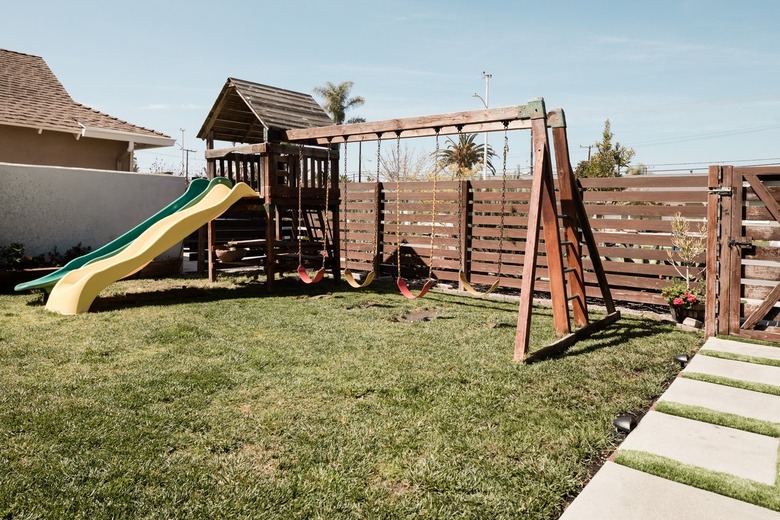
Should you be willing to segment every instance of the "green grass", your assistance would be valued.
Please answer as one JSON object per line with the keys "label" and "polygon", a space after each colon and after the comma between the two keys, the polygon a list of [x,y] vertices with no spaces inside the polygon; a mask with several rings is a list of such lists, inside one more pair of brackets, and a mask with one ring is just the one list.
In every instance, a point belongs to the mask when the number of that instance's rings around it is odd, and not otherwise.
{"label": "green grass", "polygon": [[686,371],[681,374],[682,376],[690,379],[722,385],[780,396],[780,386],[739,380],[713,375]]}
{"label": "green grass", "polygon": [[[367,290],[336,289],[328,282],[306,287],[294,282],[280,282],[278,294],[267,295],[262,284],[240,277],[213,285],[197,280],[117,282],[101,295],[89,314],[67,317],[47,312],[37,295],[0,295],[0,518],[205,518],[556,518],[618,442],[610,422],[621,411],[644,412],[678,372],[672,356],[696,351],[703,338],[668,324],[628,317],[557,357],[529,365],[511,362],[518,305],[435,293],[411,302],[377,282]],[[540,308],[534,311],[532,340],[538,347],[554,339],[550,309]],[[398,318],[422,310],[436,315],[431,321],[408,322]]]}
{"label": "green grass", "polygon": [[698,352],[700,354],[721,359],[745,362],[749,363],[780,367],[780,360],[752,356],[736,353],[720,351],[708,349],[703,349]]}
{"label": "green grass", "polygon": [[633,450],[621,450],[616,454],[615,462],[647,473],[750,503],[769,509],[780,511],[780,479],[772,486],[722,473],[684,464],[661,456]]}
{"label": "green grass", "polygon": [[743,417],[738,415],[716,411],[703,407],[672,402],[663,400],[657,403],[655,407],[656,411],[668,414],[708,423],[737,429],[763,435],[780,438],[780,424],[756,419]]}

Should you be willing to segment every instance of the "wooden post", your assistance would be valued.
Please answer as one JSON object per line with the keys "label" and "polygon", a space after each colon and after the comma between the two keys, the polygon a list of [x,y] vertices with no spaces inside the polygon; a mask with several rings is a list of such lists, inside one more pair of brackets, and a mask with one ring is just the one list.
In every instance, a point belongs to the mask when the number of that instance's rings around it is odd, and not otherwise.
{"label": "wooden post", "polygon": [[566,289],[558,219],[549,149],[549,142],[545,142],[547,149],[546,153],[547,161],[543,170],[544,182],[542,193],[542,216],[549,281],[553,314],[553,319],[556,335],[560,337],[571,332],[568,311],[568,305]]}
{"label": "wooden post", "polygon": [[[213,253],[208,245],[209,231],[208,226],[201,226],[198,231],[198,260],[197,271],[198,275],[202,275],[207,272],[209,261],[208,257]],[[215,177],[215,159],[207,160],[207,178],[210,180]],[[213,131],[209,131],[206,141],[206,149],[209,150],[213,149],[214,145]]]}
{"label": "wooden post", "polygon": [[[331,270],[336,284],[341,280],[340,275],[341,271],[340,266],[340,224],[339,220],[341,195],[339,185],[339,154],[337,149],[332,155],[329,167],[331,173],[330,180],[331,186],[330,190],[332,199],[335,192],[335,200],[332,204],[330,200],[326,201],[326,212],[329,206],[332,212],[331,224],[332,234],[332,243]],[[323,230],[326,234],[327,229]]]}
{"label": "wooden post", "polygon": [[264,208],[266,212],[266,225],[265,229],[266,251],[265,273],[266,275],[266,288],[267,292],[273,292],[275,277],[275,242],[277,235],[277,220],[276,216],[277,210],[272,201],[272,180],[275,175],[275,169],[271,165],[276,162],[277,156],[275,150],[268,150],[262,157],[262,179],[258,179],[263,188],[263,194]]}
{"label": "wooden post", "polygon": [[[709,190],[707,208],[707,228],[706,277],[705,322],[705,337],[716,336],[719,332],[718,324],[719,320],[717,304],[719,300],[725,303],[725,299],[721,300],[718,293],[719,285],[724,285],[717,280],[723,275],[717,270],[720,264],[718,250],[720,245],[718,240],[719,230],[722,225],[720,217],[720,208],[721,198],[716,189],[721,188],[720,177],[721,167],[711,164],[708,171],[708,186]],[[720,312],[724,311],[721,307]]]}
{"label": "wooden post", "polygon": [[208,241],[207,239],[208,249],[207,253],[208,261],[208,278],[211,283],[216,282],[216,275],[214,263],[214,248],[215,240],[214,221],[212,220],[207,223],[207,231]]}
{"label": "wooden post", "polygon": [[[466,277],[470,279],[470,261],[469,246],[470,242],[469,231],[469,226],[470,222],[468,209],[471,197],[470,190],[470,181],[466,180],[460,181],[459,192],[460,197],[458,201],[460,218],[459,227],[461,235],[458,239],[461,253],[460,258],[460,271],[465,273]],[[459,281],[459,290],[464,291],[463,284]]]}
{"label": "wooden post", "polygon": [[575,199],[575,192],[578,188],[575,183],[570,161],[567,136],[565,125],[552,128],[553,143],[558,177],[561,209],[563,214],[563,222],[566,244],[566,262],[568,273],[568,291],[572,302],[573,318],[576,327],[582,327],[589,322],[586,301],[586,295],[582,257],[581,234],[578,230],[578,217]]}
{"label": "wooden post", "polygon": [[722,257],[728,257],[728,276],[721,279],[729,285],[728,303],[728,327],[727,334],[737,334],[740,329],[741,304],[740,300],[741,292],[741,258],[742,252],[740,247],[733,247],[728,243],[732,239],[739,240],[742,234],[742,214],[743,186],[741,174],[736,171],[733,166],[723,166],[723,176],[724,186],[731,188],[731,197],[725,197],[725,204],[728,208],[728,219],[723,222],[730,224],[722,230]]}
{"label": "wooden post", "polygon": [[521,361],[525,359],[529,346],[529,338],[537,257],[542,200],[545,182],[544,175],[544,169],[549,167],[549,158],[547,144],[547,135],[545,118],[537,118],[532,121],[533,142],[535,159],[533,173],[533,178],[529,202],[528,225],[521,284],[521,289],[517,328],[515,341],[514,360]]}
{"label": "wooden post", "polygon": [[381,264],[384,257],[383,244],[383,232],[384,234],[383,221],[384,202],[383,197],[383,184],[377,180],[375,187],[375,204],[374,208],[375,224],[374,250],[376,253],[373,260],[373,264],[372,268],[376,276],[380,276]]}
{"label": "wooden post", "polygon": [[[215,164],[213,159],[207,161],[207,178],[210,180],[215,177]],[[214,147],[214,136],[213,131],[209,131],[206,141],[206,149],[211,151]]]}

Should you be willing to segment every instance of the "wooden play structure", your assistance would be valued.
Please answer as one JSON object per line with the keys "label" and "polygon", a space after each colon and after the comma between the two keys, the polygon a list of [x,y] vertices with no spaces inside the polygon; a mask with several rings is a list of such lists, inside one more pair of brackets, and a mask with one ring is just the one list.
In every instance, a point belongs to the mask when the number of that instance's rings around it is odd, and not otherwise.
{"label": "wooden play structure", "polygon": [[[339,144],[369,141],[396,141],[416,137],[436,137],[461,133],[532,130],[534,168],[526,224],[527,232],[521,277],[520,298],[514,356],[515,361],[529,361],[561,352],[569,346],[620,319],[614,305],[591,228],[570,163],[564,113],[561,109],[547,112],[543,99],[534,99],[526,105],[334,126],[311,97],[230,78],[198,135],[207,141],[208,176],[222,175],[246,183],[258,192],[266,216],[265,237],[253,243],[264,247],[266,276],[270,290],[280,259],[288,258],[297,249],[293,264],[323,271],[327,265],[335,281],[340,279],[339,190]],[[556,334],[561,339],[529,354],[529,334],[537,268],[537,257],[545,254]],[[608,316],[592,322],[587,309],[582,258],[586,246]],[[410,291],[401,272],[400,202],[397,198],[395,218],[399,290],[408,298],[421,297],[433,285],[432,264],[428,265],[429,279],[419,292]],[[435,237],[436,199],[434,190],[430,238],[432,263]],[[248,143],[214,150],[214,140]],[[555,183],[548,129],[552,132],[557,178]],[[368,276],[380,272],[380,257],[374,248],[374,264]],[[209,225],[208,240],[210,252],[214,241]],[[461,273],[461,282],[470,285],[466,276]],[[377,208],[376,217],[379,221],[382,208]],[[210,254],[210,276],[214,273]]]}

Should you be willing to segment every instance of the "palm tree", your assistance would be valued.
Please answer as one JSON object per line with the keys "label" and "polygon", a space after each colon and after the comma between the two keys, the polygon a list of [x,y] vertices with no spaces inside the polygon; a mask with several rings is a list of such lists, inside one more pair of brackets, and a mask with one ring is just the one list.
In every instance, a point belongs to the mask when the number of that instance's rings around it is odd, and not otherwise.
{"label": "palm tree", "polygon": [[360,106],[365,103],[365,99],[361,96],[350,97],[350,92],[353,86],[354,81],[345,81],[337,85],[329,81],[325,85],[313,88],[314,93],[322,97],[325,102],[324,107],[325,111],[329,114],[336,124],[343,124],[346,117],[346,111],[352,108]]}
{"label": "palm tree", "polygon": [[488,144],[486,151],[484,144],[476,144],[475,141],[477,134],[465,134],[461,133],[457,143],[450,138],[447,138],[447,145],[445,149],[439,151],[438,161],[441,167],[449,167],[453,169],[456,177],[461,178],[474,172],[476,168],[484,162],[485,153],[487,153],[487,168],[493,174],[497,173],[492,163],[492,158],[497,156]]}

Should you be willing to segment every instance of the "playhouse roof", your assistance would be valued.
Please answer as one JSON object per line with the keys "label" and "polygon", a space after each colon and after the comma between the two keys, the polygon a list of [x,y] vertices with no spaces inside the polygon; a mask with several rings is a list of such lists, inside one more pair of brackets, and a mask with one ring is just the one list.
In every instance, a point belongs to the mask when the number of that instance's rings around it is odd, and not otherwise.
{"label": "playhouse roof", "polygon": [[198,134],[197,138],[206,139],[211,131],[214,140],[237,143],[258,143],[270,140],[268,135],[279,134],[285,130],[318,127],[332,125],[332,120],[311,95],[301,93],[233,78],[228,78]]}
{"label": "playhouse roof", "polygon": [[73,100],[42,58],[0,48],[0,125],[5,125],[71,133],[79,137],[90,137],[136,143],[138,148],[146,147],[169,146],[174,142],[171,138],[159,132],[132,124],[96,110]]}

